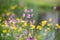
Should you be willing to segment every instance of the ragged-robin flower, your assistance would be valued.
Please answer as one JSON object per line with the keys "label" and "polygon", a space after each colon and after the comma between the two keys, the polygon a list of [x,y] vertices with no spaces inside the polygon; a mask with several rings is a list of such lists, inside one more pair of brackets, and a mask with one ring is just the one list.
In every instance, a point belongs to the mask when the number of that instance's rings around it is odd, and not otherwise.
{"label": "ragged-robin flower", "polygon": [[27,40],[31,40],[32,39],[29,35],[26,39]]}

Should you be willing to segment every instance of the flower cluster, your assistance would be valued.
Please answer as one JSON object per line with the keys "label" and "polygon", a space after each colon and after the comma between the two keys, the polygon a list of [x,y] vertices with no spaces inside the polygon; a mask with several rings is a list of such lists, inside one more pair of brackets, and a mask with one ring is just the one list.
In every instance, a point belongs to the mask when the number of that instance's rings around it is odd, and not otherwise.
{"label": "flower cluster", "polygon": [[[33,20],[34,14],[33,13],[33,9],[30,9],[24,8],[24,13],[23,13],[21,18],[17,17],[16,17],[15,13],[8,12],[7,11],[5,15],[3,12],[2,17],[0,17],[0,28],[2,32],[1,31],[1,36],[3,39],[4,40],[10,40],[8,39],[15,40],[42,40],[42,35],[41,35],[43,32],[43,37],[46,37],[47,36],[47,32],[50,32],[55,30],[60,29],[60,25],[58,24],[57,23],[54,27],[52,21],[54,19],[50,18],[49,19],[47,22],[46,20],[40,21],[42,22],[38,24],[40,25],[35,25],[36,22],[34,18]],[[13,10],[18,6],[16,5],[12,6],[11,5],[10,9]],[[8,16],[7,20],[6,18],[5,20],[5,16]]]}

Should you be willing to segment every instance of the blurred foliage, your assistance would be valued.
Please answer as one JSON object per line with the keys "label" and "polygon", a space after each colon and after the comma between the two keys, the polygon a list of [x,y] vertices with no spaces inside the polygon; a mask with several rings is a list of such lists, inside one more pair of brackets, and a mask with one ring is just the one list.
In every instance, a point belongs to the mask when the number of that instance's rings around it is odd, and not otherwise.
{"label": "blurred foliage", "polygon": [[15,1],[17,0],[0,0],[0,14],[4,12],[7,12],[11,10],[12,11],[10,8],[10,6],[17,5],[18,8],[20,0]]}

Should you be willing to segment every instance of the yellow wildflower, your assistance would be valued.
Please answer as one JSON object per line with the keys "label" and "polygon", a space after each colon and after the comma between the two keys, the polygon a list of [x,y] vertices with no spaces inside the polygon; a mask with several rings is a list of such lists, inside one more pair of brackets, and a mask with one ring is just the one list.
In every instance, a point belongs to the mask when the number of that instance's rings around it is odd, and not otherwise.
{"label": "yellow wildflower", "polygon": [[31,33],[27,34],[30,36],[31,36]]}
{"label": "yellow wildflower", "polygon": [[5,27],[8,27],[8,25],[5,21]]}
{"label": "yellow wildflower", "polygon": [[45,26],[45,24],[40,24],[43,26]]}
{"label": "yellow wildflower", "polygon": [[50,24],[47,24],[47,26],[52,26],[51,22]]}
{"label": "yellow wildflower", "polygon": [[56,26],[59,26],[59,24],[56,24]]}
{"label": "yellow wildflower", "polygon": [[60,26],[58,26],[56,27],[60,29]]}
{"label": "yellow wildflower", "polygon": [[56,24],[56,27],[60,29],[60,25],[58,24]]}
{"label": "yellow wildflower", "polygon": [[16,18],[16,20],[19,20],[19,18]]}
{"label": "yellow wildflower", "polygon": [[53,21],[52,20],[52,18],[49,18],[49,22]]}
{"label": "yellow wildflower", "polygon": [[27,23],[25,23],[21,26],[26,27],[27,25]]}
{"label": "yellow wildflower", "polygon": [[17,7],[17,5],[12,6],[11,4],[10,9],[13,10]]}
{"label": "yellow wildflower", "polygon": [[5,25],[3,24],[0,26],[5,27]]}
{"label": "yellow wildflower", "polygon": [[50,28],[47,28],[47,31],[50,31]]}
{"label": "yellow wildflower", "polygon": [[10,12],[7,12],[6,15],[9,16],[10,14]]}
{"label": "yellow wildflower", "polygon": [[14,21],[10,21],[10,22],[12,26],[16,24],[15,23]]}
{"label": "yellow wildflower", "polygon": [[11,27],[12,30],[16,30],[18,28],[15,27]]}
{"label": "yellow wildflower", "polygon": [[42,30],[42,26],[39,26],[38,24],[37,28],[38,30]]}
{"label": "yellow wildflower", "polygon": [[3,33],[7,33],[7,30],[3,30]]}
{"label": "yellow wildflower", "polygon": [[45,21],[45,20],[41,22],[41,24],[42,26],[46,25],[47,21]]}
{"label": "yellow wildflower", "polygon": [[22,27],[18,28],[21,30],[19,31],[22,31]]}
{"label": "yellow wildflower", "polygon": [[35,28],[35,25],[30,25],[32,30],[33,29]]}
{"label": "yellow wildflower", "polygon": [[20,29],[16,30],[19,32],[20,32]]}
{"label": "yellow wildflower", "polygon": [[43,22],[42,20],[42,24],[46,24],[48,22],[44,20]]}
{"label": "yellow wildflower", "polygon": [[23,23],[26,21],[22,20]]}

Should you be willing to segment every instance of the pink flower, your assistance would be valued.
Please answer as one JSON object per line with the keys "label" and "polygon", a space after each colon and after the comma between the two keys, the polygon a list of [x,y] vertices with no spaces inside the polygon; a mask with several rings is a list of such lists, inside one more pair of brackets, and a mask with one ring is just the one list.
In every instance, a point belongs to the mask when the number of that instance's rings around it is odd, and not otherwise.
{"label": "pink flower", "polygon": [[28,40],[30,40],[30,38],[25,39]]}
{"label": "pink flower", "polygon": [[27,37],[26,40],[31,40],[32,38],[31,37]]}

